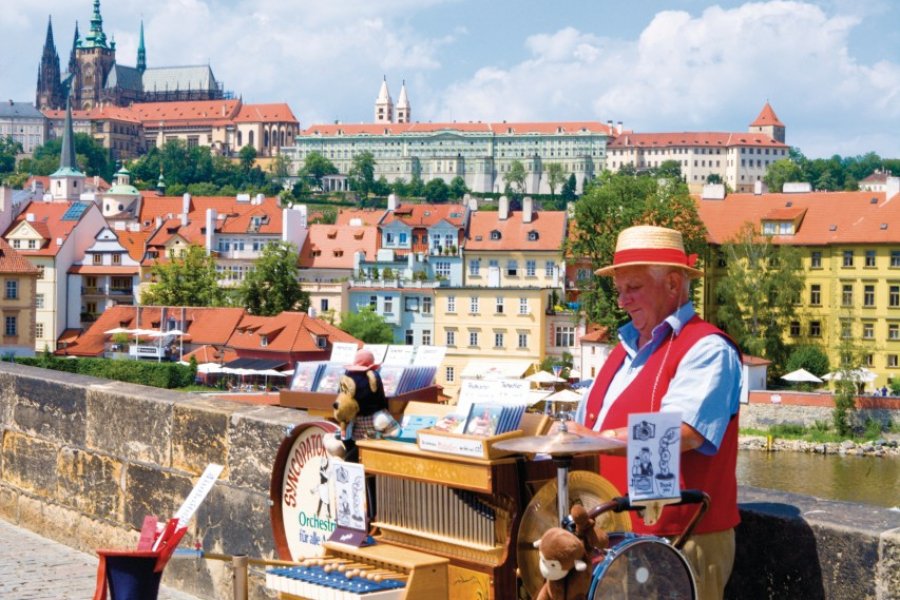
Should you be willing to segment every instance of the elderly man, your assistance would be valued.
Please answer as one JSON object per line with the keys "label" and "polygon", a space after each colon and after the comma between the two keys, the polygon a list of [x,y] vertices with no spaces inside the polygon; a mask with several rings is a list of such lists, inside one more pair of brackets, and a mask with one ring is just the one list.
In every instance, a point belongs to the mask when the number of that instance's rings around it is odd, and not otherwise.
{"label": "elderly man", "polygon": [[[696,257],[685,255],[681,232],[656,226],[634,226],[619,233],[613,265],[598,270],[597,275],[612,275],[620,306],[632,319],[618,331],[619,342],[601,369],[580,407],[569,431],[627,439],[627,418],[633,412],[680,411],[682,415],[681,438],[681,487],[705,490],[711,497],[710,509],[683,550],[697,577],[699,599],[721,599],[733,565],[735,551],[734,528],[739,521],[736,497],[736,455],[741,368],[739,352],[728,336],[696,315],[690,299],[690,280],[703,274],[693,267]],[[666,507],[657,523],[647,528],[640,518],[632,518],[635,531],[670,537],[682,533],[696,507]],[[602,456],[600,473],[627,494],[627,466],[623,456]]]}

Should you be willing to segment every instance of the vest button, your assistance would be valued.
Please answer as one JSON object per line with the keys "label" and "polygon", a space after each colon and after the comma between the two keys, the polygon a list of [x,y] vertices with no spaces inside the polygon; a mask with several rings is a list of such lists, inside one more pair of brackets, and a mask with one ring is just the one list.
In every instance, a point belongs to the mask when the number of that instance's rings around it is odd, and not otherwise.
{"label": "vest button", "polygon": [[597,416],[592,413],[590,413],[589,416],[590,419],[595,419],[596,417]]}

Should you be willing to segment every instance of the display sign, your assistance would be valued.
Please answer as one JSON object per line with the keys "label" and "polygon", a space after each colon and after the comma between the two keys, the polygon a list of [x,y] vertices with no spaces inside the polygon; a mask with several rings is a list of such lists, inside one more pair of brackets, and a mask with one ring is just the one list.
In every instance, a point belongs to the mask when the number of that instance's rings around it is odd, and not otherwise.
{"label": "display sign", "polygon": [[384,365],[399,366],[407,366],[412,364],[415,348],[414,346],[406,346],[392,345],[388,347],[383,363]]}
{"label": "display sign", "polygon": [[271,518],[276,547],[283,560],[295,560],[303,557],[320,556],[324,553],[323,544],[336,528],[336,513],[329,484],[331,474],[329,458],[325,450],[324,440],[326,435],[333,435],[337,428],[334,424],[326,422],[314,422],[298,425],[282,443],[277,454],[270,487],[270,497],[272,501]]}
{"label": "display sign", "polygon": [[330,480],[333,490],[337,527],[332,534],[329,541],[334,541],[359,547],[364,544],[367,538],[366,497],[365,474],[363,464],[345,462],[341,461],[333,465]]}
{"label": "display sign", "polygon": [[335,342],[332,346],[332,350],[329,362],[345,366],[353,364],[354,362],[357,350],[357,344],[348,342]]}
{"label": "display sign", "polygon": [[628,421],[627,462],[630,466],[628,491],[629,497],[633,503],[651,500],[664,500],[680,498],[679,478],[680,464],[681,412],[659,412],[655,413],[630,413]]}
{"label": "display sign", "polygon": [[446,347],[440,346],[423,345],[415,348],[415,356],[413,364],[417,366],[427,366],[440,367],[446,354]]}

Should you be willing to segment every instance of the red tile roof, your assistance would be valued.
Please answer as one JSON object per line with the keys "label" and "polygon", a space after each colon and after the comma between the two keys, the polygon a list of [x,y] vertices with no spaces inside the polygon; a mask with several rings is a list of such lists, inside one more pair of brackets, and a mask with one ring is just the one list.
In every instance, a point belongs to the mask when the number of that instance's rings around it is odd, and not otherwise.
{"label": "red tile roof", "polygon": [[[465,243],[465,250],[507,251],[511,250],[530,251],[553,251],[560,250],[566,233],[566,211],[533,211],[533,220],[529,223],[522,223],[522,211],[511,211],[507,220],[500,220],[498,212],[488,211],[480,211],[472,213]],[[491,240],[491,232],[497,230],[500,234],[500,240]],[[537,240],[529,241],[529,234],[533,231],[538,233]]]}
{"label": "red tile roof", "polygon": [[182,356],[182,361],[189,362],[191,357],[196,358],[198,364],[211,363],[217,363],[224,364],[238,358],[237,352],[231,349],[223,347],[220,348],[212,345],[204,345]]}
{"label": "red tile roof", "polygon": [[158,127],[162,121],[167,127],[175,123],[189,121],[196,126],[202,123],[214,124],[219,123],[224,124],[232,121],[237,114],[240,106],[240,100],[212,100],[210,101],[198,101],[143,103],[133,104],[131,108],[137,118],[142,121],[145,127]]}
{"label": "red tile roof", "polygon": [[[131,108],[112,105],[107,104],[87,110],[72,110],[72,116],[73,120],[114,120],[123,122],[140,123],[140,120],[136,114]],[[45,109],[41,111],[47,119],[58,120],[63,120],[66,116],[66,110],[55,110]]]}
{"label": "red tile roof", "polygon": [[402,204],[397,206],[396,210],[388,212],[381,223],[382,227],[394,222],[399,221],[411,227],[430,227],[444,221],[461,228],[464,224],[465,206],[461,204]]}
{"label": "red tile roof", "polygon": [[778,118],[768,101],[767,101],[758,116],[751,124],[751,126],[771,126],[784,127],[784,125]]}
{"label": "red tile roof", "polygon": [[[283,312],[277,315],[268,317],[245,315],[228,340],[228,346],[238,351],[245,350],[288,353],[311,352],[323,350],[317,343],[317,337],[326,337],[329,343],[340,342],[361,343],[357,339],[324,321],[299,312]],[[266,345],[262,346],[261,337],[266,336]]]}
{"label": "red tile roof", "polygon": [[309,226],[309,233],[299,256],[299,266],[303,268],[336,269],[354,269],[354,254],[359,251],[364,251],[367,260],[374,260],[377,248],[378,229],[373,226],[344,226],[316,224]]}
{"label": "red tile roof", "polygon": [[38,270],[25,258],[15,250],[2,238],[0,238],[0,273],[38,274]]}
{"label": "red tile roof", "polygon": [[601,327],[583,335],[580,339],[581,343],[604,343],[610,341],[609,329],[605,327]]}
{"label": "red tile roof", "polygon": [[235,122],[276,122],[300,124],[292,112],[289,106],[285,103],[276,103],[272,104],[243,104],[238,114],[234,119]]}
{"label": "red tile roof", "polygon": [[133,275],[139,273],[139,265],[129,266],[97,265],[74,265],[69,268],[68,272],[86,275]]}
{"label": "red tile roof", "polygon": [[478,132],[486,134],[504,135],[509,134],[523,135],[528,134],[553,134],[576,135],[589,133],[611,135],[613,131],[605,124],[593,121],[581,121],[577,122],[479,122],[475,123],[449,122],[440,123],[330,124],[314,124],[301,132],[300,136],[375,135],[391,135],[433,133],[443,131]]}
{"label": "red tile roof", "polygon": [[[16,218],[4,234],[7,238],[11,232],[25,222],[41,235],[44,239],[44,243],[40,248],[32,250],[24,249],[16,250],[25,256],[55,256],[60,249],[57,240],[65,241],[88,211],[84,212],[77,220],[69,220],[63,221],[62,217],[70,207],[69,202],[39,202],[35,201],[28,204],[25,208]],[[30,215],[33,219],[29,220]]]}
{"label": "red tile roof", "polygon": [[608,149],[629,148],[633,147],[642,148],[699,147],[718,147],[725,148],[733,146],[752,146],[786,148],[788,146],[768,136],[760,133],[740,132],[733,133],[723,132],[674,132],[672,133],[632,133],[620,135],[608,144]]}
{"label": "red tile roof", "polygon": [[773,244],[818,245],[856,243],[900,243],[900,194],[887,200],[885,192],[857,191],[853,192],[819,192],[788,194],[728,194],[724,200],[701,200],[696,197],[699,215],[706,226],[710,243],[719,245],[734,237],[745,222],[751,222],[759,228],[763,220],[772,219],[768,215],[779,214],[786,209],[793,209],[787,213],[797,215],[796,211],[805,211],[802,222],[794,235],[777,235],[771,237]]}
{"label": "red tile roof", "polygon": [[338,210],[335,226],[343,226],[350,225],[351,221],[358,218],[363,225],[378,225],[380,221],[386,214],[386,210],[382,209],[369,208],[363,209],[349,209],[343,208]]}

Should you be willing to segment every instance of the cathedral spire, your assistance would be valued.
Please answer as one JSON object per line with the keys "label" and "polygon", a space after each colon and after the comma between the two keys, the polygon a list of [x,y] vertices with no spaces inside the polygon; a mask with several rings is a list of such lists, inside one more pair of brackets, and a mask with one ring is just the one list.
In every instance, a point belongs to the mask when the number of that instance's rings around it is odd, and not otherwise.
{"label": "cathedral spire", "polygon": [[74,138],[74,131],[72,121],[72,115],[71,102],[67,99],[66,106],[66,115],[62,139],[62,143],[59,172],[66,169],[78,172]]}
{"label": "cathedral spire", "polygon": [[396,107],[397,123],[411,123],[411,108],[405,84],[405,80],[403,80],[401,89]]}
{"label": "cathedral spire", "polygon": [[137,52],[137,60],[136,67],[139,72],[142,73],[146,70],[146,54],[144,38],[144,31],[143,20],[141,20],[139,45]]}
{"label": "cathedral spire", "polygon": [[391,98],[386,81],[386,76],[384,76],[375,105],[375,123],[393,123],[393,102]]}
{"label": "cathedral spire", "polygon": [[80,40],[80,35],[79,30],[78,23],[76,20],[75,28],[74,37],[69,59],[68,72],[73,75],[77,69],[76,51],[79,46]]}
{"label": "cathedral spire", "polygon": [[93,5],[93,12],[91,20],[91,26],[89,34],[86,37],[86,45],[89,47],[96,47],[107,48],[106,36],[102,28],[102,17],[100,13],[100,0],[94,0]]}
{"label": "cathedral spire", "polygon": [[36,105],[39,109],[48,108],[60,108],[62,104],[62,98],[60,78],[60,63],[54,40],[51,20],[48,16],[48,23],[45,41],[38,73],[36,96]]}

